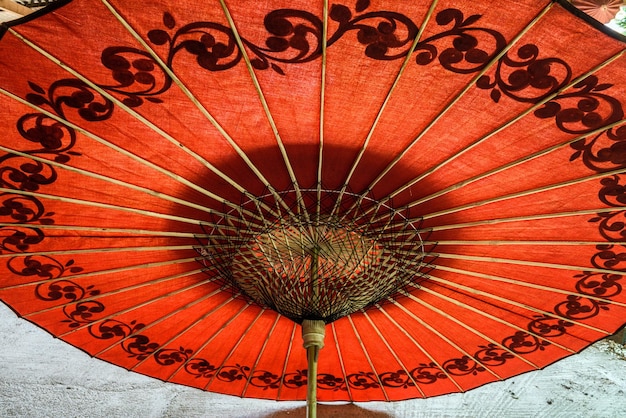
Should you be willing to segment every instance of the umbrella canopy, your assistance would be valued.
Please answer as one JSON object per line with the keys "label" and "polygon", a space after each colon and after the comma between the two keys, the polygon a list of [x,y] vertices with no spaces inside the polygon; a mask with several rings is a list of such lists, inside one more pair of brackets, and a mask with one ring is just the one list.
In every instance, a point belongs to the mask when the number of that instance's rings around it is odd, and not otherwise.
{"label": "umbrella canopy", "polygon": [[[0,44],[0,87],[1,119],[0,298],[21,316],[97,358],[164,380],[233,395],[283,400],[305,399],[308,385],[316,383],[320,400],[399,400],[462,391],[548,365],[616,331],[626,320],[626,294],[623,290],[626,186],[626,63],[624,39],[607,33],[564,1],[373,1],[325,2],[271,0],[254,4],[233,0],[194,2],[65,0],[5,28]],[[306,376],[314,364],[318,377]]]}
{"label": "umbrella canopy", "polygon": [[607,23],[614,18],[617,13],[624,4],[624,0],[572,0],[572,4],[595,19],[603,23]]}

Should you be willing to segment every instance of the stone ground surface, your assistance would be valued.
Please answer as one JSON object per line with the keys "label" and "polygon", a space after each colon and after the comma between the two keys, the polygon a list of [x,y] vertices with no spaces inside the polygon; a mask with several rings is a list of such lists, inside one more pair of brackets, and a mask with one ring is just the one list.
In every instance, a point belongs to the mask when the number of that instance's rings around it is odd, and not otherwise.
{"label": "stone ground surface", "polygon": [[[53,338],[44,331],[21,319],[0,303],[0,417],[262,417],[266,418],[305,417],[304,402],[280,402],[253,400],[208,393],[191,388],[166,383],[133,373],[90,357],[81,351]],[[461,394],[454,394],[428,399],[390,403],[378,402],[338,405],[319,405],[318,417],[581,417],[626,417],[626,347],[611,341],[603,341],[592,346],[581,353],[563,360],[540,371],[528,373],[502,382],[498,382]]]}

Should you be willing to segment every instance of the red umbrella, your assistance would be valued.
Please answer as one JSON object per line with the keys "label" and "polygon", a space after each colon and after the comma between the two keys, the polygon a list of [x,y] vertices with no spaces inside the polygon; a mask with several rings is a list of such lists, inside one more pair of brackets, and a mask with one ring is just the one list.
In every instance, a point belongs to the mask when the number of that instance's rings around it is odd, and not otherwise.
{"label": "red umbrella", "polygon": [[143,374],[219,393],[282,400],[305,399],[308,387],[324,401],[402,400],[466,390],[548,365],[616,331],[625,321],[626,295],[623,291],[626,143],[624,38],[610,34],[562,1],[311,2],[274,0],[253,5],[239,1],[130,3],[117,0],[62,1],[5,28],[1,47],[0,98],[3,107],[0,173],[2,181],[0,298],[21,316],[96,357]]}
{"label": "red umbrella", "polygon": [[572,4],[595,19],[603,23],[607,23],[614,18],[617,13],[624,4],[624,0],[572,0]]}

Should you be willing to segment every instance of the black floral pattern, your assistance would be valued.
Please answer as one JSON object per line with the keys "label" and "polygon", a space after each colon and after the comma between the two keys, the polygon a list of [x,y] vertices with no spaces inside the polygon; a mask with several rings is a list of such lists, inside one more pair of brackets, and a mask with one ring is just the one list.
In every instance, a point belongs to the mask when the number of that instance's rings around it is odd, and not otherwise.
{"label": "black floral pattern", "polygon": [[[52,257],[40,255],[19,255],[42,243],[46,237],[39,225],[53,224],[55,215],[37,198],[24,194],[5,192],[0,194],[0,218],[13,226],[0,226],[7,233],[0,244],[0,252],[17,253],[7,263],[8,269],[17,276],[38,278],[35,295],[39,300],[63,304],[64,321],[70,329],[85,326],[95,339],[118,340],[123,350],[138,362],[150,358],[163,367],[184,364],[183,371],[199,379],[216,379],[227,382],[246,380],[252,385],[266,389],[298,388],[307,384],[307,370],[296,370],[280,375],[238,364],[219,366],[194,355],[193,350],[184,347],[166,348],[143,333],[145,325],[138,321],[101,320],[107,307],[96,299],[101,292],[90,285],[82,286],[65,275],[83,271],[73,260],[63,263]],[[434,363],[422,364],[410,371],[358,372],[345,377],[323,374],[317,376],[320,390],[362,390],[381,387],[407,388],[420,384],[427,385],[452,376],[476,375],[505,364],[513,357],[547,349],[550,340],[562,336],[578,321],[589,319],[610,308],[610,299],[622,293],[621,274],[584,271],[574,276],[577,295],[568,296],[554,306],[554,315],[535,316],[527,325],[527,332],[518,331],[495,344],[477,347],[473,355],[449,359],[440,366]],[[28,113],[17,121],[17,132],[34,148],[20,153],[0,155],[0,183],[4,189],[34,193],[57,181],[59,177],[54,166],[29,157],[48,157],[61,164],[81,155],[72,150],[76,142],[76,131],[45,113]],[[448,9],[437,13],[436,24],[447,29],[418,43],[414,52],[416,65],[431,65],[436,59],[445,70],[462,74],[480,71],[506,45],[503,35],[494,30],[478,26],[480,15],[465,16],[459,9]],[[553,57],[542,57],[538,46],[527,44],[518,49],[515,57],[506,55],[497,63],[495,76],[480,76],[476,87],[488,91],[492,100],[498,104],[504,96],[520,102],[540,102],[571,82],[572,72],[566,61]],[[369,0],[358,0],[354,9],[338,4],[331,6],[330,18],[338,24],[326,43],[330,47],[353,32],[368,58],[379,60],[393,60],[405,57],[419,29],[410,19],[399,13],[384,11],[368,11]],[[245,39],[241,40],[252,53],[251,64],[258,70],[270,69],[283,75],[285,66],[311,61],[321,56],[322,23],[318,17],[304,11],[281,9],[268,14],[263,22],[268,33],[264,46],[255,45]],[[223,71],[240,64],[242,57],[231,29],[218,23],[196,22],[179,26],[171,13],[163,14],[164,29],[152,29],[147,36],[152,45],[167,49],[166,65],[171,68],[180,54],[193,55],[198,66],[206,71]],[[620,101],[609,93],[612,86],[592,75],[574,86],[575,91],[559,94],[534,112],[538,119],[552,119],[562,132],[579,136],[622,119],[624,114]],[[160,96],[172,86],[172,80],[146,51],[114,46],[104,50],[101,56],[102,65],[111,71],[113,82],[98,87],[124,96],[123,103],[131,108],[146,102],[162,103]],[[613,175],[600,181],[599,200],[615,210],[601,213],[590,219],[608,243],[597,246],[597,253],[590,259],[593,266],[618,272],[626,271],[626,251],[621,243],[626,237],[626,186],[621,175]],[[31,81],[26,100],[62,118],[72,111],[86,122],[98,122],[110,118],[114,110],[113,103],[79,80],[65,79],[53,83],[47,90]],[[626,127],[619,127],[573,142],[571,162],[579,160],[592,171],[603,172],[626,167]]]}

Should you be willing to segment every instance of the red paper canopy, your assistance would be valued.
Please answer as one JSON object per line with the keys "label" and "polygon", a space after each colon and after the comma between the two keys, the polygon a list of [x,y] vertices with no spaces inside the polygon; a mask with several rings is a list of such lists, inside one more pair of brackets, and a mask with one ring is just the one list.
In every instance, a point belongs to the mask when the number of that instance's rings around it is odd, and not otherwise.
{"label": "red paper canopy", "polygon": [[398,400],[460,391],[543,367],[615,332],[625,322],[626,294],[623,290],[626,186],[626,64],[624,40],[577,14],[568,2],[530,1],[347,2],[267,1],[142,2],[82,0],[65,1],[5,28],[0,44],[0,91],[1,115],[0,298],[23,317],[95,357],[159,379],[232,395],[283,400],[303,399],[311,380],[300,334],[302,321],[324,321],[326,334],[316,381],[321,400]]}

